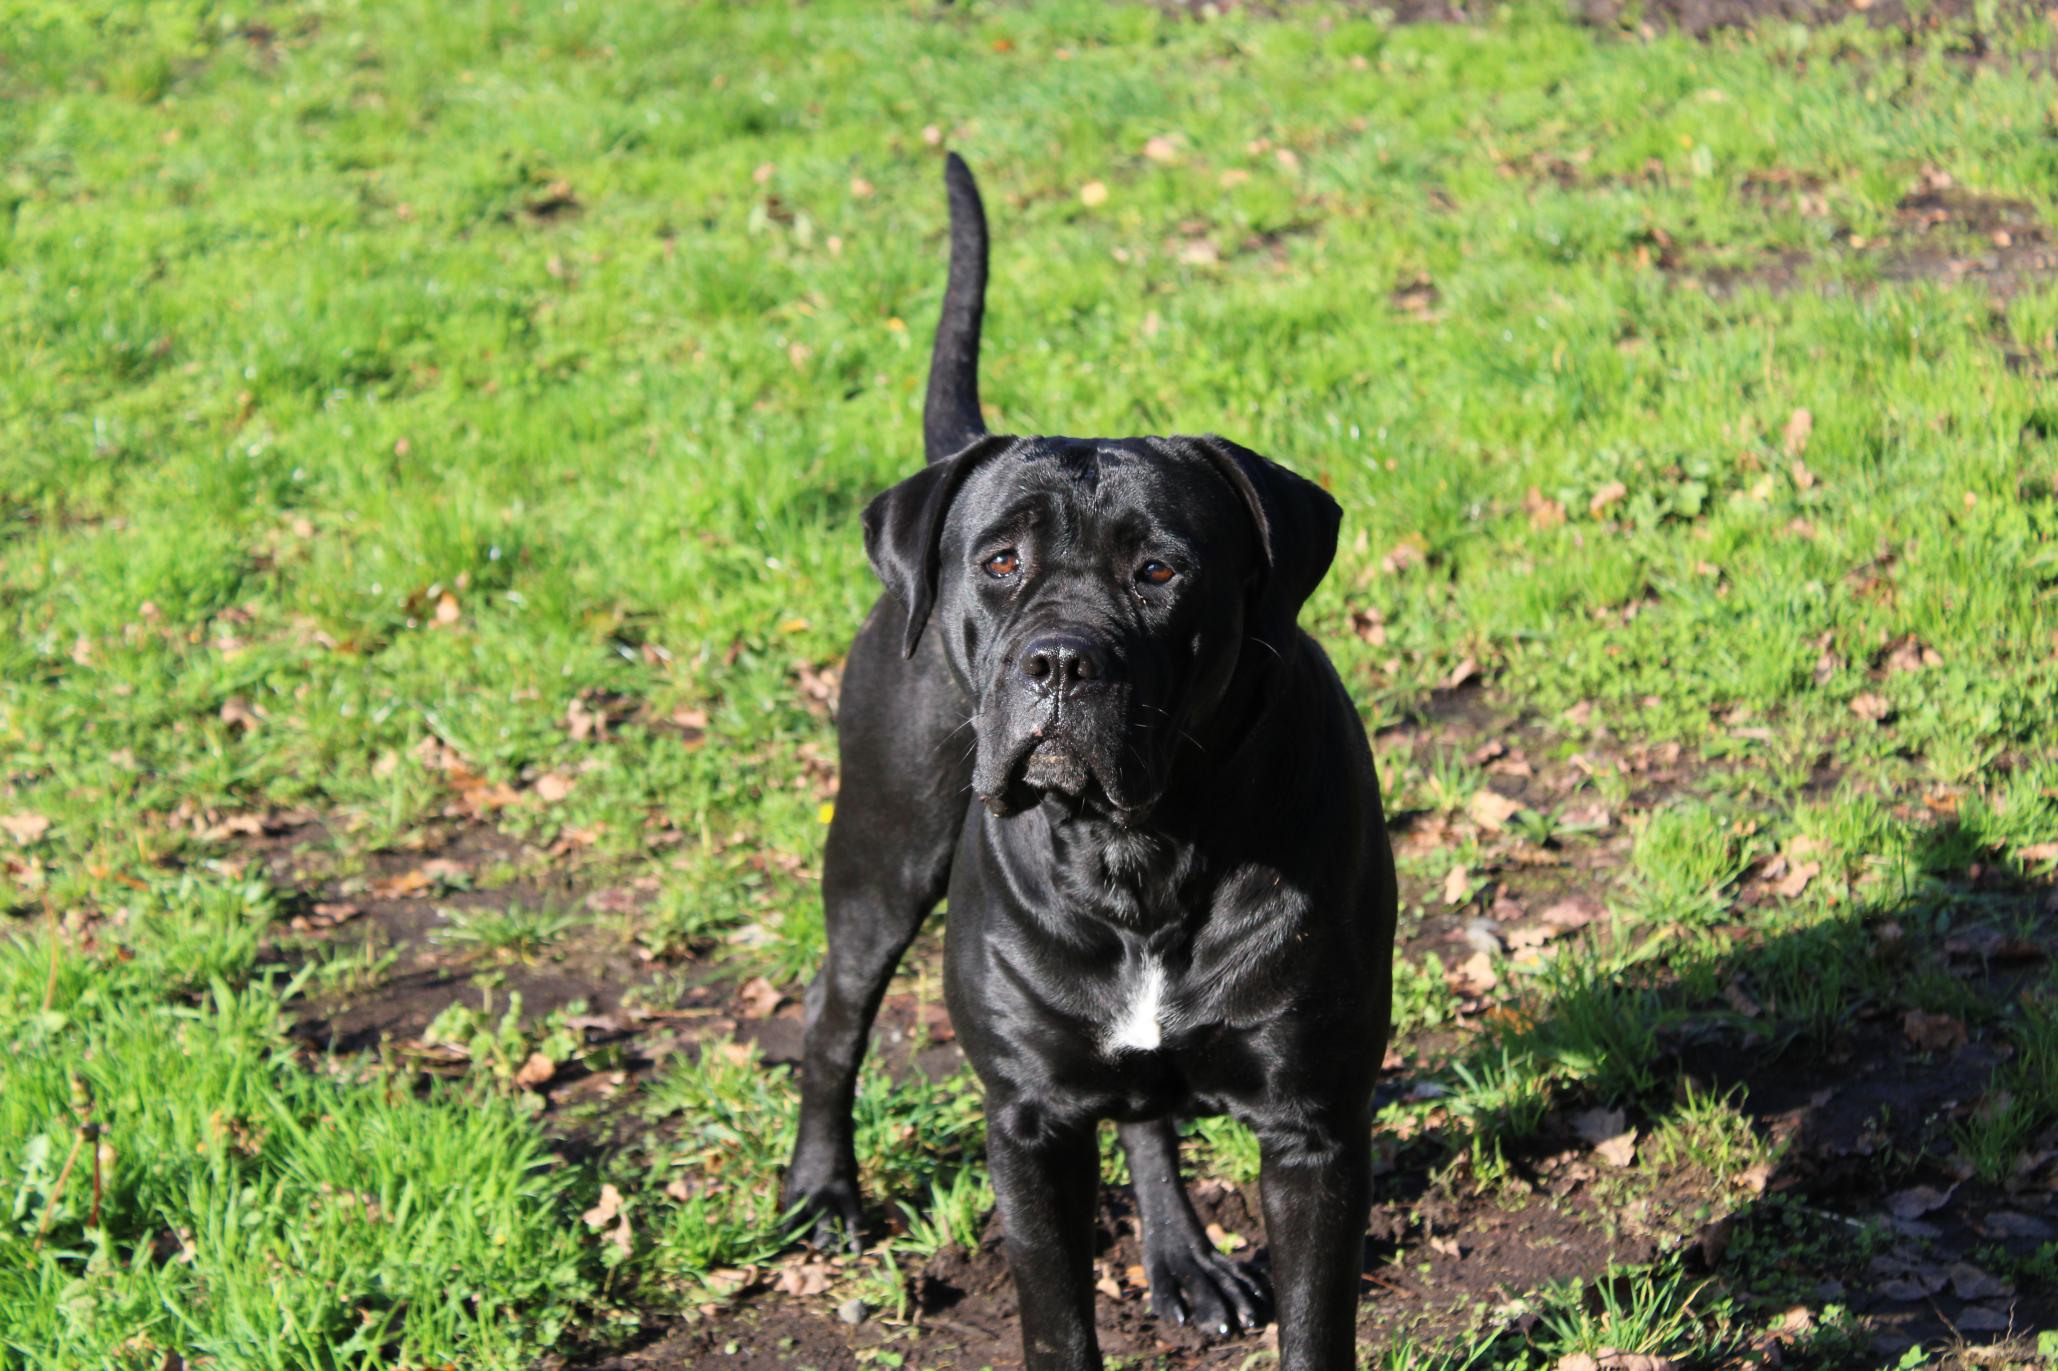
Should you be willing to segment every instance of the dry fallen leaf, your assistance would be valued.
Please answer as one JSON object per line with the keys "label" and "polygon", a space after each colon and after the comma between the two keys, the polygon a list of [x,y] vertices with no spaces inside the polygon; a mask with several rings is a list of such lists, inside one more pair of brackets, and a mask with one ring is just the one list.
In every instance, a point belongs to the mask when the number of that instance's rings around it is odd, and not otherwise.
{"label": "dry fallen leaf", "polygon": [[288,925],[293,931],[302,932],[318,931],[339,925],[361,915],[362,909],[357,904],[318,902],[312,905],[309,914],[292,916]]}
{"label": "dry fallen leaf", "polygon": [[747,1018],[764,1019],[772,1016],[784,1000],[783,994],[764,977],[755,977],[745,983],[738,992],[738,999]]}
{"label": "dry fallen leaf", "polygon": [[1633,1164],[1638,1131],[1631,1129],[1611,1138],[1604,1139],[1593,1146],[1595,1153],[1615,1168],[1626,1168]]}
{"label": "dry fallen leaf", "polygon": [[776,1283],[776,1288],[781,1292],[789,1295],[805,1297],[823,1294],[830,1288],[832,1267],[825,1261],[802,1259],[790,1262],[784,1266]]}
{"label": "dry fallen leaf", "polygon": [[1603,1348],[1599,1360],[1600,1371],[1677,1371],[1678,1363],[1671,1359],[1645,1354],[1612,1351]]}
{"label": "dry fallen leaf", "polygon": [[1537,486],[1530,486],[1524,496],[1524,509],[1532,526],[1540,530],[1562,525],[1566,518],[1565,508],[1562,502],[1545,497]]}
{"label": "dry fallen leaf", "polygon": [[1094,179],[1081,186],[1078,193],[1080,201],[1089,208],[1098,206],[1105,203],[1109,197],[1109,190],[1103,182]]}
{"label": "dry fallen leaf", "polygon": [[1912,1045],[1923,1051],[1948,1051],[1967,1043],[1968,1030],[1961,1021],[1947,1014],[1910,1010],[1902,1016],[1902,1027],[1904,1034]]}
{"label": "dry fallen leaf", "polygon": [[534,793],[545,803],[556,804],[568,797],[575,785],[574,781],[560,773],[548,772],[536,779],[533,786]]}
{"label": "dry fallen leaf", "polygon": [[51,828],[52,822],[47,816],[32,812],[0,815],[0,832],[4,832],[19,845],[27,846],[40,840]]}
{"label": "dry fallen leaf", "polygon": [[1811,411],[1805,408],[1796,408],[1791,414],[1782,431],[1783,448],[1788,456],[1797,457],[1805,450],[1812,434],[1813,420]]}
{"label": "dry fallen leaf", "polygon": [[605,710],[590,707],[584,699],[575,696],[567,705],[565,718],[568,732],[573,741],[603,740],[608,736],[609,720]]}
{"label": "dry fallen leaf", "polygon": [[1177,159],[1177,149],[1173,139],[1165,136],[1156,136],[1147,140],[1143,149],[1144,155],[1151,160],[1160,163],[1171,163]]}
{"label": "dry fallen leaf", "polygon": [[1892,712],[1890,703],[1881,695],[1867,691],[1856,696],[1850,702],[1850,710],[1861,717],[1874,722],[1884,721]]}
{"label": "dry fallen leaf", "polygon": [[622,1198],[618,1189],[613,1183],[605,1183],[601,1188],[597,1204],[582,1214],[582,1221],[589,1227],[598,1229],[612,1221],[619,1215]]}
{"label": "dry fallen leaf", "polygon": [[1526,807],[1519,802],[1484,788],[1474,794],[1468,806],[1468,811],[1473,820],[1483,828],[1497,832],[1502,831],[1510,819]]}
{"label": "dry fallen leaf", "polygon": [[514,1076],[516,1084],[526,1089],[537,1089],[549,1081],[556,1074],[556,1063],[547,1055],[539,1051],[531,1054]]}
{"label": "dry fallen leaf", "polygon": [[258,729],[264,717],[263,712],[255,707],[244,697],[236,696],[229,699],[220,707],[219,716],[223,723],[233,729],[239,729],[246,733]]}
{"label": "dry fallen leaf", "polygon": [[1427,541],[1421,534],[1413,533],[1403,536],[1381,560],[1381,567],[1388,574],[1399,574],[1427,562]]}
{"label": "dry fallen leaf", "polygon": [[1474,997],[1488,993],[1500,983],[1489,953],[1481,951],[1474,953],[1455,969],[1446,974],[1446,984],[1463,996]]}
{"label": "dry fallen leaf", "polygon": [[1942,1207],[1947,1202],[1957,1187],[1954,1185],[1942,1191],[1930,1186],[1912,1187],[1889,1196],[1887,1204],[1889,1210],[1895,1217],[1903,1219],[1915,1219]]}
{"label": "dry fallen leaf", "polygon": [[1592,902],[1579,897],[1572,897],[1557,902],[1543,910],[1539,916],[1543,922],[1561,930],[1567,931],[1585,926],[1593,921],[1598,911]]}
{"label": "dry fallen leaf", "polygon": [[421,894],[436,884],[435,877],[421,867],[389,877],[370,882],[370,892],[378,899],[401,899]]}
{"label": "dry fallen leaf", "polygon": [[1610,507],[1627,497],[1628,489],[1625,484],[1619,481],[1609,481],[1596,490],[1589,502],[1589,513],[1597,518],[1603,515]]}
{"label": "dry fallen leaf", "polygon": [[1464,865],[1458,865],[1451,868],[1444,880],[1442,887],[1442,894],[1445,904],[1459,904],[1465,901],[1470,892],[1470,873]]}
{"label": "dry fallen leaf", "polygon": [[[754,1284],[758,1276],[756,1267],[746,1268],[715,1268],[706,1272],[701,1279],[713,1292],[724,1297],[739,1293]],[[716,1306],[705,1306],[710,1310]]]}
{"label": "dry fallen leaf", "polygon": [[1959,1262],[1951,1266],[1948,1273],[1951,1289],[1960,1299],[1971,1301],[2005,1296],[2012,1293],[2012,1285],[1969,1263]]}
{"label": "dry fallen leaf", "polygon": [[1774,882],[1771,888],[1781,898],[1791,899],[1799,896],[1821,869],[1821,863],[1810,861],[1792,866],[1784,877]]}

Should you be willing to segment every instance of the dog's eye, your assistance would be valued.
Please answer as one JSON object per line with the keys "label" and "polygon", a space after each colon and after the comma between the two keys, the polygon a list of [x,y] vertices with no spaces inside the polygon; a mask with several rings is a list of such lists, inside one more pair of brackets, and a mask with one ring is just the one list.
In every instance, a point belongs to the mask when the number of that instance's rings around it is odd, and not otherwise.
{"label": "dog's eye", "polygon": [[998,552],[987,558],[982,565],[988,575],[997,579],[1001,579],[1014,575],[1019,569],[1020,563],[1017,550],[1010,548]]}
{"label": "dog's eye", "polygon": [[1139,582],[1154,586],[1162,586],[1170,582],[1178,573],[1170,566],[1158,560],[1148,560],[1138,567],[1135,577]]}

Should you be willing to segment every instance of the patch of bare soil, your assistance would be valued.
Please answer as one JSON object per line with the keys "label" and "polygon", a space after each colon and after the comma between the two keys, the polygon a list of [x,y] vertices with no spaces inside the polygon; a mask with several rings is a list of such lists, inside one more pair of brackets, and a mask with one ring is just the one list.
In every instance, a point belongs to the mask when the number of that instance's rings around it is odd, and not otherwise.
{"label": "patch of bare soil", "polygon": [[[536,955],[491,962],[447,938],[455,920],[475,912],[578,907],[585,896],[568,875],[494,829],[478,825],[429,831],[418,849],[370,853],[363,871],[340,879],[297,864],[296,852],[281,853],[272,879],[291,893],[288,925],[342,949],[392,953],[395,961],[373,984],[352,991],[316,995],[299,1025],[308,1039],[331,1051],[358,1052],[376,1048],[381,1040],[418,1038],[437,1014],[459,998],[484,1008],[483,989],[470,983],[472,973],[491,968],[495,996],[504,1007],[508,994],[521,994],[525,1013],[545,1014],[582,1000],[601,1013],[617,1004],[622,985],[615,957],[577,934]],[[520,870],[517,878],[485,887],[477,883],[482,872]]]}
{"label": "patch of bare soil", "polygon": [[[1944,32],[1981,16],[1975,0],[1940,0],[1912,5],[1905,0],[1574,0],[1573,14],[1584,23],[1603,29],[1634,28],[1647,36],[1671,29],[1702,39],[1724,30],[1749,30],[1768,24],[1799,24],[1817,28],[1855,18],[1876,29],[1892,28],[1912,34]],[[1967,56],[1985,56],[1988,47],[1981,30],[1969,30]]]}
{"label": "patch of bare soil", "polygon": [[[2033,11],[2033,6],[2017,1],[2001,16],[1983,16],[1975,0],[1934,0],[1912,4],[1907,0],[1570,0],[1569,15],[1582,24],[1609,31],[1632,30],[1646,37],[1673,30],[1703,39],[1724,31],[1753,29],[1769,24],[1823,27],[1856,18],[1875,29],[1895,29],[1908,34],[1960,32],[1961,55],[1983,59],[1990,50],[1988,33],[1976,23]],[[1348,0],[1351,10],[1386,13],[1394,23],[1478,24],[1489,20],[1501,4],[1495,0]],[[1283,17],[1302,7],[1293,0],[1157,0],[1162,10],[1201,21],[1236,10]]]}
{"label": "patch of bare soil", "polygon": [[[1372,3],[1368,0],[1352,0],[1350,8],[1364,11],[1383,10],[1397,23],[1475,24],[1486,20],[1500,4],[1498,0],[1388,0],[1384,3]],[[1295,0],[1158,0],[1159,7],[1168,14],[1203,21],[1234,11],[1243,11],[1284,18],[1303,6]]]}
{"label": "patch of bare soil", "polygon": [[[623,1097],[627,1085],[672,1054],[694,1050],[699,1038],[751,1026],[777,1051],[789,1035],[797,1057],[797,1005],[747,1000],[732,979],[708,973],[656,977],[669,969],[654,965],[604,917],[637,897],[633,888],[593,892],[568,854],[536,849],[476,819],[433,822],[397,847],[344,858],[344,845],[319,821],[243,827],[233,860],[262,867],[283,899],[280,929],[267,956],[290,969],[315,963],[349,971],[311,979],[296,1009],[295,1033],[310,1055],[372,1056],[431,1075],[458,1076],[484,1068],[453,1043],[430,1040],[430,1027],[444,1011],[461,1004],[490,1026],[519,999],[522,1023],[532,1027],[552,1017],[579,1040],[579,1051],[550,1062],[503,1062],[547,1107],[554,1128],[585,1134],[594,1126],[564,1124],[569,1107]],[[545,920],[533,944],[498,942],[490,931],[492,918],[512,915]]]}
{"label": "patch of bare soil", "polygon": [[[2058,248],[2031,204],[1959,187],[1948,174],[1931,169],[1897,202],[1894,219],[1885,233],[1868,238],[1840,225],[1833,228],[1828,256],[1878,281],[1897,283],[1929,282],[1980,287],[1996,305],[2058,276]],[[1818,258],[1799,250],[1783,249],[1747,262],[1706,266],[1694,252],[1677,249],[1667,238],[1653,263],[1682,283],[1723,297],[1751,287],[1779,293],[1808,286],[1809,268]],[[1818,188],[1802,176],[1756,179],[1742,187],[1746,199],[1783,202],[1789,195],[1805,216],[1825,218],[1830,211]]]}
{"label": "patch of bare soil", "polygon": [[1896,227],[1880,250],[1881,275],[1888,280],[1970,281],[1984,286],[1991,296],[2004,299],[2049,278],[2058,267],[2058,252],[2032,206],[2022,201],[1980,194],[1958,186],[1947,176],[1933,171],[1925,176],[1921,185],[1898,202]]}

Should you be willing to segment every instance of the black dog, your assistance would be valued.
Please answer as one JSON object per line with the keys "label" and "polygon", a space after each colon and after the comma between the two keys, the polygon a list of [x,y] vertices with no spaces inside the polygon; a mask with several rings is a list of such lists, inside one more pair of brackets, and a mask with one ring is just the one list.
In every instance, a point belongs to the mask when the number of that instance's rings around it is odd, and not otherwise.
{"label": "black dog", "polygon": [[1116,1119],[1135,1183],[1153,1310],[1222,1333],[1263,1324],[1272,1303],[1259,1276],[1215,1252],[1178,1178],[1176,1116],[1228,1112],[1256,1130],[1283,1368],[1349,1368],[1369,1197],[1371,1100],[1388,1030],[1396,887],[1372,758],[1352,701],[1321,650],[1294,622],[1332,559],[1341,511],[1319,487],[1234,444],[1211,436],[1104,440],[987,435],[975,378],[988,254],[983,210],[969,170],[950,157],[951,263],[925,410],[926,468],[876,499],[864,513],[866,551],[887,589],[855,637],[840,706],[842,787],[828,839],[824,882],[829,954],[809,993],[802,1112],[786,1193],[815,1217],[817,1240],[856,1239],[860,1221],[850,1110],[859,1059],[891,972],[928,911],[948,892],[946,995],[957,1036],[985,1085],[989,1149],[1030,1368],[1097,1367],[1092,1280],[1098,1120]]}

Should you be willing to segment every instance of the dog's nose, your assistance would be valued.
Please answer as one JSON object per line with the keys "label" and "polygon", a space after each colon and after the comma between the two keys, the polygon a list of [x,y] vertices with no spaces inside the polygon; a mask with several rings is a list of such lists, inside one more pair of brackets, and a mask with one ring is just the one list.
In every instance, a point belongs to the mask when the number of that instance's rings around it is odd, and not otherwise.
{"label": "dog's nose", "polygon": [[1110,670],[1109,658],[1101,647],[1087,638],[1071,634],[1048,634],[1033,639],[1022,648],[1017,660],[1018,671],[1031,683],[1042,689],[1065,695],[1086,686],[1107,681]]}

